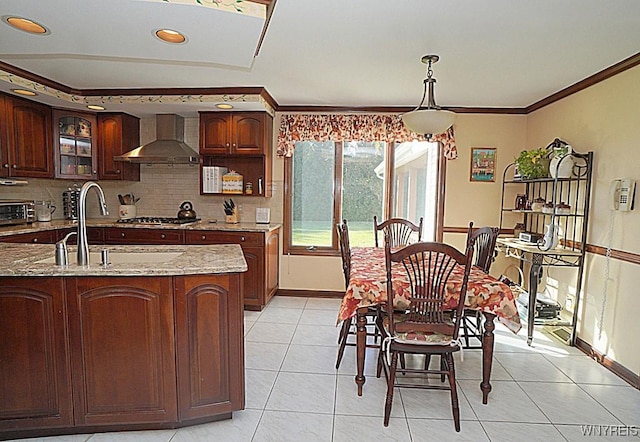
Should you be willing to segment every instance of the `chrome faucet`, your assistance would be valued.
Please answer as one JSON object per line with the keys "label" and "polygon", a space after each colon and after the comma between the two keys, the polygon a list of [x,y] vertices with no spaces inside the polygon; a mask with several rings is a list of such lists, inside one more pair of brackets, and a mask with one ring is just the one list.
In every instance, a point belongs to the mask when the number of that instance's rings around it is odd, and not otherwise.
{"label": "chrome faucet", "polygon": [[78,244],[77,255],[77,264],[81,266],[89,266],[89,252],[86,227],[86,199],[88,191],[92,188],[95,188],[99,198],[100,208],[101,214],[104,216],[108,215],[108,212],[104,194],[102,188],[96,183],[88,180],[81,188],[78,200],[78,229],[77,240]]}

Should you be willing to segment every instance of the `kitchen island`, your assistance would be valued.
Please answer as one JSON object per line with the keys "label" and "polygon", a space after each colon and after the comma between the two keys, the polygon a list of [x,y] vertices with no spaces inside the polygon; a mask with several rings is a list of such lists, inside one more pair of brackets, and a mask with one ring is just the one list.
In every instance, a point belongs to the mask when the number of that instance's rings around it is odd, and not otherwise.
{"label": "kitchen island", "polygon": [[[248,223],[228,224],[223,222],[213,223],[205,220],[184,224],[149,224],[123,223],[112,220],[99,218],[87,220],[88,239],[90,244],[129,245],[146,245],[150,244],[163,245],[179,245],[240,244],[247,264],[248,269],[242,276],[244,303],[245,309],[262,310],[279,289],[279,224],[264,224]],[[76,229],[77,224],[67,220],[55,220],[50,222],[36,222],[28,224],[0,227],[0,242],[45,243],[53,243],[69,232]]]}
{"label": "kitchen island", "polygon": [[[69,247],[69,267],[54,266],[54,246],[42,244],[3,244],[0,258],[0,439],[46,435],[122,430],[173,428],[208,421],[230,418],[233,411],[244,409],[243,301],[241,275],[247,268],[241,247],[237,245],[115,246],[90,246],[90,266],[75,266],[75,247]],[[110,264],[100,265],[101,249],[108,250]]]}

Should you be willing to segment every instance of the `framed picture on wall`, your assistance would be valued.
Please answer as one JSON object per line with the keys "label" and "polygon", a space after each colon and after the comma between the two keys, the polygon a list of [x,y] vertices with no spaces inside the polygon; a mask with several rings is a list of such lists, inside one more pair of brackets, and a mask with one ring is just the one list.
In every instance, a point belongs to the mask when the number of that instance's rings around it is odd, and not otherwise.
{"label": "framed picture on wall", "polygon": [[495,182],[495,177],[496,153],[496,148],[482,147],[473,147],[471,150],[470,181],[485,182]]}

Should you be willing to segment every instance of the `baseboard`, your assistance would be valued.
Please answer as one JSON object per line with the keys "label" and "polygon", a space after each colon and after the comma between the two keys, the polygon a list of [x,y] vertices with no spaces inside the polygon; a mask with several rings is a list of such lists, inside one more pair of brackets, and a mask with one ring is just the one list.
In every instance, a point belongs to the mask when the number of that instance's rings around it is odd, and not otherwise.
{"label": "baseboard", "polygon": [[278,289],[276,295],[283,296],[307,297],[320,298],[344,298],[344,292],[336,291],[328,291],[308,290],[286,289]]}
{"label": "baseboard", "polygon": [[575,343],[576,347],[605,367],[635,388],[640,390],[640,374],[635,373],[613,360],[612,360],[602,353],[594,348],[587,342],[577,337]]}

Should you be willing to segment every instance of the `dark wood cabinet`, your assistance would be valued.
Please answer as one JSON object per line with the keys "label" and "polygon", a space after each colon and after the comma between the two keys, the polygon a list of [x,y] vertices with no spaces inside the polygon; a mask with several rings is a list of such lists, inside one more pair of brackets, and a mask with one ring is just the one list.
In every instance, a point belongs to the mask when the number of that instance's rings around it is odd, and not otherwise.
{"label": "dark wood cabinet", "polygon": [[2,329],[0,336],[0,436],[16,429],[30,429],[68,427],[73,424],[71,383],[66,340],[66,312],[63,281],[59,278],[2,278],[2,289],[0,295],[0,321]]}
{"label": "dark wood cabinet", "polygon": [[132,228],[105,228],[104,237],[105,244],[118,244],[151,245],[160,245],[164,244],[168,245],[184,243],[184,234],[182,230],[162,229]]}
{"label": "dark wood cabinet", "polygon": [[200,153],[206,155],[263,155],[271,145],[272,123],[272,117],[264,112],[200,112]]}
{"label": "dark wood cabinet", "polygon": [[6,236],[0,236],[0,242],[23,243],[38,243],[51,244],[55,243],[58,239],[58,234],[56,230],[49,230],[43,231],[17,234]]}
{"label": "dark wood cabinet", "polygon": [[53,117],[55,177],[67,179],[96,179],[98,175],[97,170],[97,155],[96,151],[97,125],[95,115],[66,110],[53,110]]}
{"label": "dark wood cabinet", "polygon": [[51,127],[52,113],[50,107],[38,103],[6,95],[3,95],[0,100],[0,154],[2,165],[0,176],[15,177],[52,178],[54,174]]}
{"label": "dark wood cabinet", "polygon": [[231,274],[134,277],[118,276],[54,277],[0,277],[0,439],[81,432],[83,427],[89,431],[101,431],[170,428],[231,417],[232,412],[245,408],[242,288],[240,273]]}
{"label": "dark wood cabinet", "polygon": [[262,310],[266,306],[277,290],[278,286],[279,246],[279,228],[268,232],[237,232],[215,231],[185,231],[185,244],[240,244],[242,248],[248,268],[247,272],[242,274],[244,299],[244,306],[248,309]]}
{"label": "dark wood cabinet", "polygon": [[123,113],[101,113],[97,115],[98,129],[98,137],[97,141],[98,155],[98,178],[106,180],[125,180],[140,181],[140,165],[138,164],[118,161],[114,161],[114,157],[122,154],[140,146],[140,139],[139,118]]}
{"label": "dark wood cabinet", "polygon": [[[244,195],[268,197],[272,196],[271,182],[272,178],[272,156],[273,118],[268,114],[264,112],[200,112],[200,144],[201,166],[213,166],[226,167],[229,171],[233,170],[242,175],[244,184],[252,183],[252,192]],[[203,187],[201,177],[201,193],[210,193],[202,191]]]}
{"label": "dark wood cabinet", "polygon": [[173,323],[172,279],[152,277],[106,277],[67,278],[67,294],[71,356],[71,363],[73,374],[75,426],[110,424],[136,424],[173,421],[177,420],[175,350]]}
{"label": "dark wood cabinet", "polygon": [[244,408],[244,369],[242,297],[236,295],[240,290],[240,277],[236,274],[225,275],[189,276],[175,278],[175,309],[176,343],[178,367],[178,399],[180,420],[190,420],[216,414],[228,413]]}

